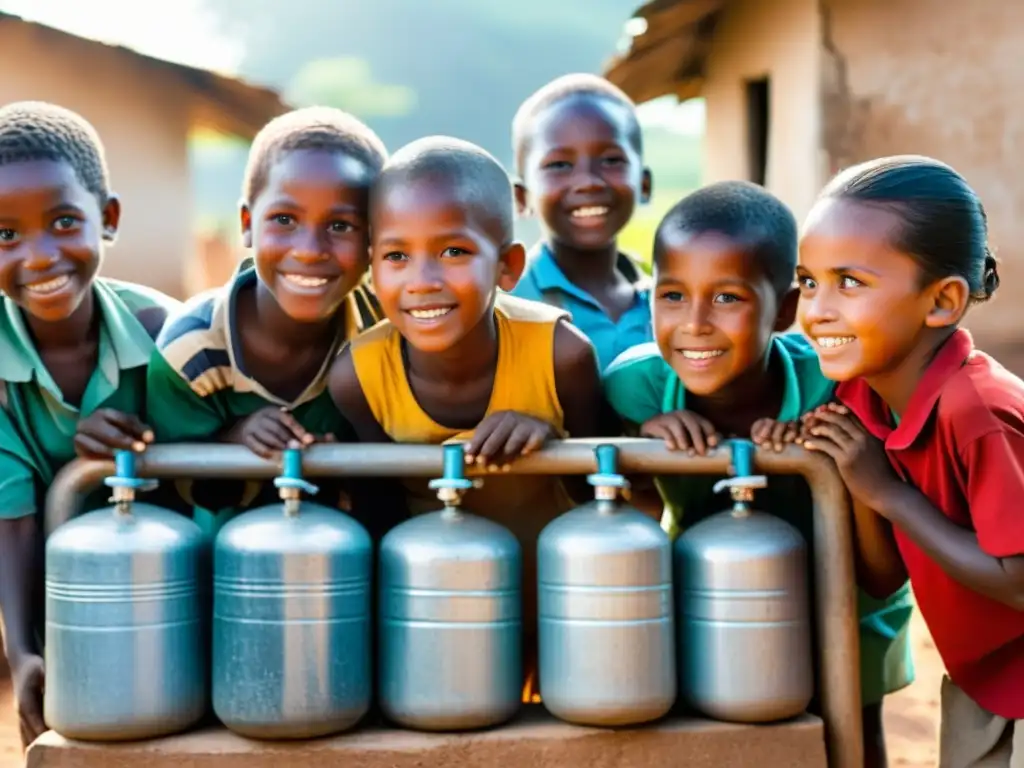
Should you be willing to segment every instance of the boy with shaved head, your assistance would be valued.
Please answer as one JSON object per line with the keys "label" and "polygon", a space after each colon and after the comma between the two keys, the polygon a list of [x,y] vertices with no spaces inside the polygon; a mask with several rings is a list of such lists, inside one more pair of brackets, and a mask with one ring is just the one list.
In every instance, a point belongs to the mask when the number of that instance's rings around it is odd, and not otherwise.
{"label": "boy with shaved head", "polygon": [[[525,250],[513,237],[513,189],[507,174],[493,157],[471,143],[437,136],[416,141],[393,155],[379,175],[371,194],[371,266],[375,290],[387,320],[351,342],[333,365],[330,393],[363,442],[441,443],[465,439],[467,459],[495,471],[553,438],[596,436],[602,399],[596,356],[592,344],[570,324],[565,311],[498,292],[514,286],[524,268]],[[525,654],[529,679],[535,679],[535,572],[536,537],[545,524],[573,505],[560,479],[547,477],[504,477],[499,474],[465,496],[464,507],[510,528],[523,543]],[[407,497],[412,514],[436,510],[437,500],[422,481],[406,481]]]}

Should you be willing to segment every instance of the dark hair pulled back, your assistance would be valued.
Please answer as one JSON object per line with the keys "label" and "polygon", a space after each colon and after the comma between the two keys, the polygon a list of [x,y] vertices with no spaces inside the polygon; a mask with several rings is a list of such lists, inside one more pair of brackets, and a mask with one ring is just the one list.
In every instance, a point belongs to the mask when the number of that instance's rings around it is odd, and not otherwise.
{"label": "dark hair pulled back", "polygon": [[900,218],[902,225],[894,234],[894,246],[915,260],[927,282],[953,276],[962,277],[968,284],[972,302],[987,301],[999,287],[998,263],[988,244],[987,217],[980,198],[961,175],[945,163],[923,156],[905,155],[876,159],[847,169],[834,177],[821,193],[821,197],[849,200],[890,210]]}

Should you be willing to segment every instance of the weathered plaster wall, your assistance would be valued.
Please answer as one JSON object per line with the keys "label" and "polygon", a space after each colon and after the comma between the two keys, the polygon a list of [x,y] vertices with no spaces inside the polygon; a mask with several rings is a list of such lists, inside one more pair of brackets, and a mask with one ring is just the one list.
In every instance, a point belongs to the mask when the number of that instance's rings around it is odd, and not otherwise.
{"label": "weathered plaster wall", "polygon": [[1024,24],[1024,4],[1015,0],[990,0],[952,3],[941,0],[820,0],[823,122],[821,135],[831,172],[857,162],[884,155],[907,153],[931,155],[954,166],[980,194],[989,215],[992,245],[1001,261],[1002,287],[995,301],[971,311],[967,324],[981,343],[1018,371],[1024,373],[1024,303],[1011,297],[1024,282],[1024,181],[1017,168],[1024,141],[1024,115],[1022,47]]}

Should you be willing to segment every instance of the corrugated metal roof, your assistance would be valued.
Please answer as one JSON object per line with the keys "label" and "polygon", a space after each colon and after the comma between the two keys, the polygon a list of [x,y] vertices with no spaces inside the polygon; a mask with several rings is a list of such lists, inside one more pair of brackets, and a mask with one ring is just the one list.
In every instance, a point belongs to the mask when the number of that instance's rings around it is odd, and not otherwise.
{"label": "corrugated metal roof", "polygon": [[605,68],[604,76],[622,89],[636,102],[640,103],[671,94],[682,100],[699,96],[703,83],[705,62],[719,14],[728,0],[653,0],[638,8],[632,17],[646,20],[646,30],[633,38],[627,52],[612,59]]}

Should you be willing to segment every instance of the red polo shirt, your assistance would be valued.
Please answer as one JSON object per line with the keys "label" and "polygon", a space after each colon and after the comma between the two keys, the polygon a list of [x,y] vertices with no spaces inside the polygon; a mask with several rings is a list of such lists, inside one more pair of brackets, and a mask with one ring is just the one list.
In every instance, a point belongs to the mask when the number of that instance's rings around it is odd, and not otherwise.
{"label": "red polo shirt", "polygon": [[[981,549],[995,558],[1024,555],[1024,383],[984,353],[975,350],[969,333],[961,328],[943,346],[925,372],[897,427],[893,428],[888,407],[862,379],[843,383],[837,389],[837,396],[885,446],[888,457],[900,475],[926,495],[938,510],[960,525],[975,532]],[[896,525],[893,529],[920,609],[951,679],[979,705],[995,715],[1013,719],[1024,719],[1024,614],[982,595],[955,581]]]}

